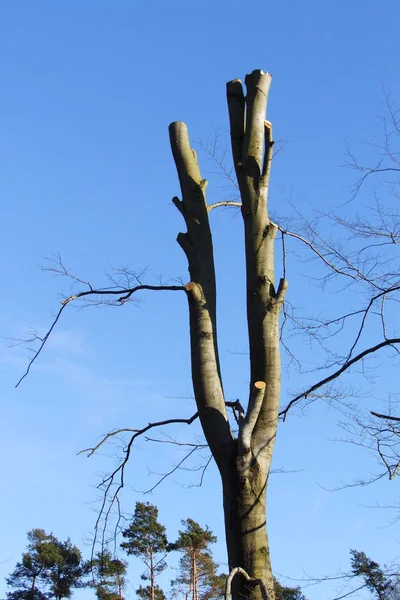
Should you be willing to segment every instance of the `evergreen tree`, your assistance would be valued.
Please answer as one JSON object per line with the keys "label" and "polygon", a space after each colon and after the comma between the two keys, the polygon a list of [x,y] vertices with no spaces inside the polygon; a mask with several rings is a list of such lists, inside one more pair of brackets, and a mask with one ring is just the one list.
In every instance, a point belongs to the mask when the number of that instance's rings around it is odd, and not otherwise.
{"label": "evergreen tree", "polygon": [[216,537],[207,526],[204,530],[197,522],[190,518],[181,522],[186,528],[179,532],[179,536],[176,542],[169,547],[173,550],[181,551],[182,555],[179,563],[180,575],[171,582],[173,595],[183,595],[186,600],[209,600],[223,597],[225,586],[225,577],[217,574],[218,564],[214,562],[209,546],[217,541]]}
{"label": "evergreen tree", "polygon": [[18,562],[14,570],[6,580],[7,584],[15,590],[7,593],[7,600],[46,600],[49,596],[44,592],[43,585],[43,581],[46,577],[46,570],[51,561],[51,546],[53,539],[51,535],[46,534],[44,530],[40,529],[34,529],[27,533],[28,541],[29,542],[25,553],[23,553],[21,562]]}
{"label": "evergreen tree", "polygon": [[378,600],[394,600],[399,597],[396,588],[396,582],[393,581],[391,577],[387,577],[378,563],[369,558],[364,552],[360,552],[355,550],[351,550],[351,566],[353,574],[362,577],[368,590],[371,591]]}
{"label": "evergreen tree", "polygon": [[291,587],[283,586],[278,580],[274,579],[275,596],[275,600],[306,600],[305,596],[303,595],[300,587]]}
{"label": "evergreen tree", "polygon": [[117,558],[114,558],[109,550],[104,550],[97,554],[95,559],[91,563],[92,572],[94,575],[94,586],[96,590],[96,595],[99,600],[109,600],[118,599],[123,600],[122,594],[125,583],[125,579],[127,567],[127,563]]}
{"label": "evergreen tree", "polygon": [[65,542],[61,542],[52,534],[47,534],[43,529],[34,529],[27,534],[28,542],[27,550],[22,556],[22,561],[17,564],[13,572],[7,579],[7,584],[14,589],[7,593],[7,600],[44,600],[69,598],[72,594],[72,588],[81,586],[81,578],[83,574],[83,566],[81,554],[77,547],[72,545],[69,539]]}
{"label": "evergreen tree", "polygon": [[[140,586],[136,591],[137,596],[142,600],[151,600],[151,596],[152,592],[151,587],[152,586],[148,585],[144,587]],[[154,599],[157,600],[166,600],[165,594],[164,593],[162,589],[157,585],[155,585],[154,588]]]}
{"label": "evergreen tree", "polygon": [[141,579],[150,581],[150,585],[144,588],[142,586],[135,592],[142,598],[149,598],[149,600],[160,600],[160,593],[163,593],[156,584],[156,578],[166,567],[166,563],[165,559],[168,549],[168,544],[165,527],[158,522],[158,508],[150,503],[145,503],[137,502],[135,508],[135,512],[131,523],[128,528],[123,531],[122,535],[127,540],[120,545],[129,554],[140,558],[147,568]]}
{"label": "evergreen tree", "polygon": [[73,588],[82,587],[82,579],[85,570],[80,550],[72,544],[69,538],[64,542],[61,542],[53,537],[51,552],[51,563],[47,568],[46,575],[49,585],[50,593],[50,597],[60,600],[71,597]]}

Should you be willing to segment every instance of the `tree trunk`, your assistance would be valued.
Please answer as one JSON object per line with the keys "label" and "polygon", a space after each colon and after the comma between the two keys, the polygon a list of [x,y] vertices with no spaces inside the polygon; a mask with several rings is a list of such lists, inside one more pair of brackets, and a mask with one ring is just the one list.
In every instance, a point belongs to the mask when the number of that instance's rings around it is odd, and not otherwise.
{"label": "tree trunk", "polygon": [[123,600],[122,589],[123,591],[122,579],[119,573],[117,575],[118,594],[120,600]]}
{"label": "tree trunk", "polygon": [[193,593],[192,596],[193,600],[198,600],[198,596],[197,577],[197,565],[196,552],[192,550],[192,589]]}
{"label": "tree trunk", "polygon": [[151,600],[155,600],[155,580],[154,571],[153,556],[153,552],[154,551],[150,550],[150,580],[151,596]]}
{"label": "tree trunk", "polygon": [[[276,290],[274,280],[274,245],[277,227],[268,217],[267,199],[273,146],[271,123],[264,120],[271,77],[267,72],[255,71],[246,77],[247,97],[243,92],[242,83],[238,80],[227,83],[227,91],[233,159],[242,201],[241,205],[245,234],[247,313],[250,357],[250,390],[247,411],[240,410],[238,438],[234,438],[228,420],[219,364],[216,319],[216,288],[213,249],[208,213],[211,209],[205,199],[206,183],[201,177],[196,154],[190,146],[185,123],[170,124],[170,140],[182,192],[182,201],[175,197],[173,201],[185,219],[187,232],[178,234],[178,241],[187,256],[191,281],[186,287],[189,306],[192,371],[194,394],[203,431],[221,475],[223,490],[226,536],[230,570],[241,566],[251,577],[263,581],[270,599],[275,600],[266,526],[266,490],[277,429],[280,395],[280,356],[279,319],[287,284],[282,278]],[[260,586],[249,587],[240,577],[234,579],[233,597],[261,598]]]}
{"label": "tree trunk", "polygon": [[[235,469],[230,480],[223,480],[224,511],[226,536],[229,566],[230,570],[236,566],[241,566],[252,577],[263,581],[270,598],[273,598],[273,582],[266,525],[266,486],[256,472],[242,477]],[[232,584],[233,596],[261,598],[261,590],[257,587],[252,585],[239,576],[236,576]]]}

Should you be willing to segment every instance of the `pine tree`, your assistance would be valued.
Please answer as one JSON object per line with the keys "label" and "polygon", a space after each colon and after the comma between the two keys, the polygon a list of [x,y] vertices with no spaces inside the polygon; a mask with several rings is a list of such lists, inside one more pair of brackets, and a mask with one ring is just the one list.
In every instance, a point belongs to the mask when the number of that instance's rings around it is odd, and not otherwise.
{"label": "pine tree", "polygon": [[[165,527],[158,522],[158,508],[150,503],[146,503],[136,502],[135,511],[131,524],[122,533],[123,537],[127,540],[120,545],[129,554],[140,558],[147,568],[141,579],[150,581],[150,585],[145,588],[141,587],[135,592],[142,598],[149,597],[149,600],[160,600],[160,593],[163,593],[156,584],[156,578],[166,567],[165,559],[168,549],[168,543]],[[145,595],[149,592],[148,596]]]}
{"label": "pine tree", "polygon": [[306,600],[305,596],[303,595],[300,587],[291,587],[283,586],[278,580],[274,579],[275,596],[275,600]]}
{"label": "pine tree", "polygon": [[27,551],[23,553],[21,562],[18,562],[14,570],[6,580],[9,587],[16,588],[11,592],[7,593],[7,600],[45,600],[48,596],[39,588],[44,577],[45,570],[49,563],[49,556],[48,545],[53,537],[47,534],[41,529],[34,529],[27,534],[28,542]]}
{"label": "pine tree", "polygon": [[84,565],[80,550],[72,544],[69,538],[63,543],[52,536],[53,537],[51,551],[51,562],[46,571],[46,577],[48,581],[50,590],[50,596],[58,600],[71,597],[73,588],[81,587],[84,573]]}
{"label": "pine tree", "polygon": [[353,574],[357,576],[361,576],[365,581],[365,585],[374,595],[379,600],[391,600],[397,597],[396,586],[392,580],[385,575],[380,565],[368,557],[365,553],[354,550],[350,550],[351,558],[351,566]]}
{"label": "pine tree", "polygon": [[95,559],[91,563],[92,572],[94,576],[94,586],[96,590],[96,595],[99,600],[112,600],[116,599],[123,600],[122,594],[125,583],[125,579],[127,567],[127,563],[117,558],[113,558],[111,552],[105,549],[97,554]]}
{"label": "pine tree", "polygon": [[81,554],[78,548],[72,545],[71,541],[61,542],[52,534],[47,534],[43,529],[34,529],[27,533],[28,541],[27,551],[22,555],[22,561],[18,563],[12,574],[7,579],[7,584],[15,590],[7,593],[7,600],[48,600],[52,598],[59,600],[71,597],[72,589],[80,586],[83,573],[83,564]]}
{"label": "pine tree", "polygon": [[216,537],[207,526],[204,530],[197,522],[190,518],[181,522],[186,528],[179,532],[179,536],[176,542],[171,545],[171,549],[180,551],[182,555],[179,563],[180,575],[171,582],[173,595],[184,595],[185,600],[209,600],[219,598],[224,595],[225,577],[217,574],[218,564],[214,562],[209,546],[217,541]]}
{"label": "pine tree", "polygon": [[[152,586],[148,585],[144,587],[140,586],[136,591],[137,596],[142,600],[150,600],[152,592],[151,587]],[[166,597],[162,589],[156,584],[155,583],[153,594],[154,592],[154,596],[155,600],[166,600]]]}

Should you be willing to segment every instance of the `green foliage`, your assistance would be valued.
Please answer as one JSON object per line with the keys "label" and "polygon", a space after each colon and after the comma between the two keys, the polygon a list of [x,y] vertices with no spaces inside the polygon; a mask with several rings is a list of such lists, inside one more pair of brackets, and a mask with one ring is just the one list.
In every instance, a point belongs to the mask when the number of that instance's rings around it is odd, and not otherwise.
{"label": "green foliage", "polygon": [[122,532],[123,537],[128,540],[120,545],[128,554],[140,557],[147,557],[151,554],[166,553],[168,543],[166,535],[166,529],[158,521],[158,508],[150,503],[145,503],[137,502],[135,508],[135,512],[130,526]]}
{"label": "green foliage", "polygon": [[207,548],[211,544],[216,542],[217,540],[216,536],[211,532],[207,526],[204,530],[197,522],[189,518],[182,521],[182,525],[184,525],[186,529],[182,531],[179,531],[179,536],[176,542],[170,545],[170,549],[183,551],[188,550],[200,551]]}
{"label": "green foliage", "polygon": [[122,591],[124,587],[127,567],[127,563],[117,558],[113,557],[110,551],[104,549],[103,552],[99,552],[90,564],[94,580],[94,586],[96,590],[96,595],[99,600],[111,600],[117,597],[122,598]]}
{"label": "green foliage", "polygon": [[65,542],[61,542],[52,534],[47,534],[43,529],[34,529],[27,534],[28,542],[27,550],[22,556],[22,560],[7,579],[7,584],[15,590],[7,593],[7,600],[47,600],[54,597],[58,600],[71,597],[72,588],[80,586],[83,573],[83,565],[80,551],[77,547],[72,545],[69,539]]}
{"label": "green foliage", "polygon": [[398,597],[397,593],[395,589],[396,585],[391,578],[386,576],[378,563],[369,558],[364,552],[360,552],[355,550],[351,550],[351,566],[353,574],[362,577],[368,590],[373,593],[378,600],[393,600]]}
{"label": "green foliage", "polygon": [[150,594],[149,598],[153,600],[162,600],[161,597],[157,599],[157,594],[162,593],[160,589],[155,583],[155,579],[166,567],[165,557],[169,549],[165,527],[158,522],[158,508],[150,503],[146,503],[136,502],[135,511],[132,521],[127,529],[122,532],[123,537],[128,541],[121,543],[121,547],[130,555],[138,557],[143,561],[147,568],[146,572],[140,577],[144,580],[150,580],[150,586],[144,588],[141,586],[136,592],[141,598],[145,598],[148,590]]}
{"label": "green foliage", "polygon": [[[151,586],[145,586],[147,587],[140,586],[136,591],[137,596],[142,600],[151,600]],[[157,585],[155,585],[154,588],[154,600],[166,600],[166,597],[162,589]]]}
{"label": "green foliage", "polygon": [[224,596],[226,576],[217,574],[218,565],[213,559],[209,546],[217,541],[216,537],[207,526],[204,530],[197,522],[190,518],[181,522],[186,528],[179,532],[178,540],[169,547],[182,553],[179,564],[179,576],[171,582],[173,596],[182,596],[196,600],[210,600],[220,598]]}
{"label": "green foliage", "polygon": [[287,587],[280,584],[274,577],[275,600],[306,600],[305,596],[302,593],[300,587]]}
{"label": "green foliage", "polygon": [[[182,597],[186,600],[223,600],[225,592],[226,575],[217,573],[219,565],[214,561],[210,547],[218,540],[208,527],[203,528],[191,518],[182,521],[183,528],[179,533],[176,542],[168,545],[165,527],[158,523],[158,509],[150,504],[137,502],[131,525],[123,532],[125,540],[121,546],[131,555],[141,558],[149,568],[141,579],[150,580],[150,585],[141,586],[135,591],[139,600],[167,600],[164,592],[155,582],[155,576],[165,568],[165,553],[172,549],[181,552],[178,577],[172,583],[172,597]],[[83,561],[79,549],[68,539],[63,542],[41,529],[34,529],[27,534],[28,544],[21,560],[7,579],[8,584],[13,590],[7,593],[7,600],[61,600],[71,597],[73,589],[90,586],[95,592],[98,600],[122,600],[128,563],[117,558],[106,548],[90,561]],[[394,593],[394,588],[390,580],[385,577],[378,564],[371,560],[363,553],[352,551],[353,574],[365,577],[367,588],[387,595],[377,595],[379,600],[400,600]],[[299,588],[285,587],[275,580],[276,600],[306,600]],[[91,578],[89,582],[82,581],[90,572]],[[153,567],[153,576],[149,570]]]}
{"label": "green foliage", "polygon": [[51,564],[47,567],[46,576],[50,585],[50,595],[58,600],[65,598],[70,598],[72,594],[72,588],[80,587],[81,583],[81,579],[84,573],[81,552],[77,547],[72,545],[70,539],[64,542],[60,542],[55,538],[53,538],[51,553]]}
{"label": "green foliage", "polygon": [[48,596],[42,591],[38,587],[46,576],[46,570],[51,561],[51,554],[52,536],[47,534],[41,529],[34,529],[27,534],[28,542],[27,550],[22,556],[22,561],[18,562],[14,570],[6,580],[8,585],[15,590],[7,593],[7,600],[45,600]]}

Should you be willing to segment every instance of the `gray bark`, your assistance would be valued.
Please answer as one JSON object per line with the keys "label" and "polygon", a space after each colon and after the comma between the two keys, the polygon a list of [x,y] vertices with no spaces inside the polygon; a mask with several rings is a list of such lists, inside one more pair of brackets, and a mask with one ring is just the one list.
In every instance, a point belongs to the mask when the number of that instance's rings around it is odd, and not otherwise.
{"label": "gray bark", "polygon": [[239,425],[238,440],[232,435],[227,414],[219,364],[216,318],[216,284],[212,240],[205,194],[207,182],[201,177],[196,154],[190,146],[185,123],[173,123],[170,127],[170,142],[181,186],[182,200],[174,197],[173,201],[185,219],[187,232],[178,234],[178,241],[187,257],[191,282],[186,287],[189,306],[193,387],[201,424],[222,479],[227,548],[230,569],[241,566],[253,581],[262,581],[263,586],[253,584],[243,577],[237,577],[233,583],[233,597],[243,594],[247,597],[259,598],[264,585],[270,598],[274,599],[273,582],[266,527],[266,492],[277,428],[280,393],[280,358],[279,319],[287,285],[282,278],[276,290],[274,275],[274,244],[277,228],[268,217],[268,190],[273,146],[271,125],[265,118],[271,76],[261,71],[255,71],[246,77],[247,97],[239,80],[227,83],[227,93],[233,158],[241,196],[241,205],[245,234],[247,313],[250,359],[249,401],[246,414]]}

